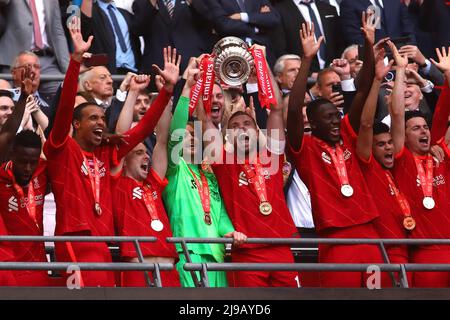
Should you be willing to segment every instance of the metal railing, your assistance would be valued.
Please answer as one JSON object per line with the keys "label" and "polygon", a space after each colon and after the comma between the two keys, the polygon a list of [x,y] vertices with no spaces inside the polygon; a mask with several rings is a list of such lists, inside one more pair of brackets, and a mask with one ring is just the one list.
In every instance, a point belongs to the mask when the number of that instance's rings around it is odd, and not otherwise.
{"label": "metal railing", "polygon": [[[196,286],[201,287],[209,287],[208,271],[332,271],[343,272],[347,271],[364,272],[368,270],[368,267],[377,266],[381,272],[389,272],[394,287],[409,288],[407,275],[407,271],[450,271],[450,264],[391,264],[386,249],[385,245],[450,245],[450,239],[362,239],[310,238],[306,239],[292,238],[248,238],[246,244],[294,245],[299,244],[315,244],[348,245],[370,244],[379,246],[381,253],[383,257],[384,263],[359,264],[315,263],[192,263],[188,248],[188,243],[218,243],[226,244],[233,243],[233,239],[227,238],[191,238],[174,237],[167,238],[167,242],[180,244],[187,261],[184,266],[185,270],[190,272]],[[200,280],[197,278],[196,271],[200,271]],[[399,280],[396,279],[394,272],[399,273]]]}
{"label": "metal railing", "polygon": [[[233,239],[227,238],[193,238],[171,237],[166,239],[168,243],[180,244],[187,261],[184,265],[184,269],[190,272],[196,287],[209,287],[208,271],[313,271],[362,272],[367,271],[369,266],[377,266],[381,272],[389,272],[394,286],[405,288],[409,287],[407,272],[422,271],[450,271],[450,264],[416,264],[408,263],[404,264],[390,263],[385,245],[450,245],[450,239],[350,239],[316,238],[301,239],[297,238],[248,238],[246,244],[288,245],[313,244],[347,245],[370,244],[379,246],[385,263],[357,264],[321,263],[193,263],[188,248],[189,243],[233,244]],[[160,271],[173,270],[173,265],[169,263],[145,263],[140,244],[144,242],[156,242],[156,237],[133,237],[113,236],[109,237],[85,236],[0,236],[0,242],[95,242],[112,243],[133,242],[138,258],[138,263],[128,262],[96,263],[70,262],[0,262],[0,270],[66,270],[70,267],[77,266],[79,270],[130,271],[144,271],[147,286],[162,287]],[[148,274],[150,270],[153,274],[154,284]],[[399,274],[397,282],[394,272]],[[200,280],[197,276],[196,272],[200,272]]]}

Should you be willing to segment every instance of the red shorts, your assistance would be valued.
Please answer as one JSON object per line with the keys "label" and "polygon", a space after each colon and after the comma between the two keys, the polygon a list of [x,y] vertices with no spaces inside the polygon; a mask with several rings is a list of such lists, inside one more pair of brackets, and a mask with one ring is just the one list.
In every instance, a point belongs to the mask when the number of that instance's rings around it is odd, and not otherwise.
{"label": "red shorts", "polygon": [[[379,246],[366,244],[348,245],[319,244],[319,263],[367,263],[372,264],[384,263],[381,251]],[[320,287],[367,287],[367,285],[375,285],[378,281],[374,272],[320,272]],[[372,224],[367,224],[331,230],[322,233],[319,235],[329,238],[379,238]],[[380,274],[379,283],[381,287],[392,287],[392,281],[387,273],[384,272]]]}
{"label": "red shorts", "polygon": [[[145,279],[144,272],[138,271],[129,271],[125,272],[121,272],[121,287],[148,287],[147,283]],[[178,272],[174,266],[174,270],[168,271],[160,271],[161,279],[162,283],[162,287],[179,287],[181,286]],[[153,274],[150,270],[148,273],[149,277],[152,282],[154,281]]]}
{"label": "red shorts", "polygon": [[[72,243],[56,242],[55,246],[56,258],[58,262],[87,262],[110,263],[112,262],[111,255],[108,246],[104,243],[70,242]],[[81,271],[81,287],[95,287],[99,286],[106,287],[111,287],[115,286],[114,272],[108,271]],[[67,281],[74,282],[76,278],[71,277],[76,273],[70,273],[62,272],[63,276]]]}
{"label": "red shorts", "polygon": [[[433,248],[429,247],[420,247],[415,249],[411,251],[410,257],[411,263],[442,264],[450,264],[450,248],[445,246],[433,246]],[[450,272],[413,272],[413,276],[412,287],[422,287],[435,288],[450,287]]]}
{"label": "red shorts", "polygon": [[[299,276],[298,272],[292,271],[234,271],[228,272],[227,276],[230,287],[298,287]],[[294,263],[294,259],[289,246],[268,246],[260,248],[239,250],[232,253],[232,262],[237,263]]]}

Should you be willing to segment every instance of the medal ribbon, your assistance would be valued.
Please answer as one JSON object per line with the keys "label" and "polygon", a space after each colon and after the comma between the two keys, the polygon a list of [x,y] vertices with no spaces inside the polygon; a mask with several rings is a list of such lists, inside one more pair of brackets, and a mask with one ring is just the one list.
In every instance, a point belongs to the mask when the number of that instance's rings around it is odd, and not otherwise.
{"label": "medal ribbon", "polygon": [[144,184],[143,189],[143,200],[149,214],[151,218],[151,220],[159,220],[158,216],[155,202],[151,194],[152,193],[150,189],[148,184]]}
{"label": "medal ribbon", "polygon": [[269,77],[267,64],[262,50],[260,49],[251,49],[250,52],[254,58],[257,75],[258,89],[258,98],[262,107],[270,109],[270,105],[276,106],[277,102],[272,84]]}
{"label": "medal ribbon", "polygon": [[426,172],[423,166],[422,161],[419,157],[414,157],[418,174],[422,189],[424,197],[431,197],[432,199],[433,189],[433,159],[431,155],[428,155],[426,159]]}
{"label": "medal ribbon", "polygon": [[248,180],[249,184],[253,186],[253,190],[257,195],[261,203],[268,202],[267,192],[266,188],[265,179],[262,173],[262,167],[258,159],[254,165],[255,169],[254,171],[249,164],[244,164],[243,166],[247,180]]}
{"label": "medal ribbon", "polygon": [[388,182],[392,189],[403,214],[406,218],[411,216],[411,212],[409,204],[406,198],[403,193],[402,194],[396,186],[396,185],[390,172],[386,171],[386,175]]}
{"label": "medal ribbon", "polygon": [[202,94],[203,105],[205,110],[207,114],[211,114],[212,98],[212,92],[214,84],[215,78],[214,67],[214,63],[213,58],[209,55],[205,55],[201,60],[199,69],[202,77],[198,79],[195,85],[191,90],[190,94],[189,109],[189,115],[191,116],[195,109],[199,99]]}
{"label": "medal ribbon", "polygon": [[342,148],[338,145],[336,145],[335,150],[328,145],[322,141],[314,137],[318,144],[327,151],[331,158],[336,170],[341,186],[345,185],[349,185],[349,181],[347,171],[345,164],[344,154]]}
{"label": "medal ribbon", "polygon": [[199,170],[200,175],[201,179],[201,185],[196,175],[190,167],[188,165],[188,168],[192,175],[197,186],[197,188],[201,201],[204,213],[209,216],[210,212],[211,203],[210,196],[210,191],[209,187],[208,182],[202,170]]}
{"label": "medal ribbon", "polygon": [[37,220],[36,213],[36,207],[34,187],[33,186],[31,180],[30,181],[28,187],[28,202],[25,201],[24,191],[23,191],[22,187],[19,186],[15,179],[15,177],[12,171],[12,162],[9,162],[9,168],[7,172],[10,177],[12,181],[13,187],[18,195],[19,198],[18,205],[22,200],[25,204],[26,208],[29,215],[32,219],[39,230],[41,228],[40,227]]}
{"label": "medal ribbon", "polygon": [[100,179],[99,166],[97,158],[93,154],[94,174],[92,175],[86,156],[82,153],[83,158],[83,162],[87,170],[90,181],[91,186],[94,197],[94,200],[96,204],[100,204]]}

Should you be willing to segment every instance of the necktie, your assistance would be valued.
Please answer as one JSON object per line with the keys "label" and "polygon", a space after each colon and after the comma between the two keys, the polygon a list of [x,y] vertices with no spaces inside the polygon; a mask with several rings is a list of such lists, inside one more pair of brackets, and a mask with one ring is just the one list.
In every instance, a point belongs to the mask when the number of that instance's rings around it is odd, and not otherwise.
{"label": "necktie", "polygon": [[35,46],[38,49],[43,49],[44,45],[43,46],[42,33],[41,35],[39,20],[36,7],[35,0],[29,0],[29,3],[32,14],[33,24],[33,30]]}
{"label": "necktie", "polygon": [[107,8],[112,22],[113,24],[114,31],[118,39],[122,52],[124,52],[124,54],[127,50],[124,38],[119,25],[116,15],[115,15],[113,6],[110,3]]}
{"label": "necktie", "polygon": [[245,3],[244,0],[237,0],[237,2],[242,12],[246,12],[247,11],[245,7]]}
{"label": "necktie", "polygon": [[166,7],[170,17],[173,18],[174,8],[174,4],[172,0],[164,0]]}
{"label": "necktie", "polygon": [[[302,1],[301,4],[305,5],[308,9],[311,20],[313,22],[314,26],[314,31],[316,39],[318,40],[322,35],[318,21],[313,9],[312,10],[311,5],[314,1],[310,1],[306,2]],[[324,42],[320,45],[319,51],[320,57],[324,60],[326,60],[326,50]]]}

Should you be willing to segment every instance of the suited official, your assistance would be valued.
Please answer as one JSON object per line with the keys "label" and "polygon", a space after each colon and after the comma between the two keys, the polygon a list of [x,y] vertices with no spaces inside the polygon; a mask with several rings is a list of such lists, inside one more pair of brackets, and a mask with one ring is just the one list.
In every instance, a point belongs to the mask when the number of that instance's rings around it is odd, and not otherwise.
{"label": "suited official", "polygon": [[[285,54],[294,54],[302,56],[303,52],[300,40],[299,31],[301,28],[302,23],[314,21],[309,15],[310,9],[302,2],[309,2],[311,7],[315,14],[315,18],[319,24],[319,27],[315,22],[315,27],[325,38],[321,49],[312,64],[311,71],[316,72],[330,64],[334,58],[339,57],[343,50],[344,46],[342,39],[341,29],[338,15],[335,7],[321,1],[283,0],[275,5],[275,8],[279,13],[281,17],[281,24],[274,31],[271,38],[276,51],[276,56],[279,57]],[[307,14],[305,19],[304,13]]]}

